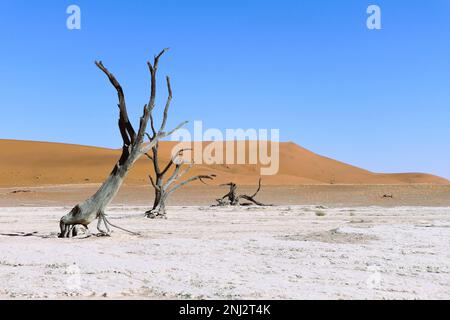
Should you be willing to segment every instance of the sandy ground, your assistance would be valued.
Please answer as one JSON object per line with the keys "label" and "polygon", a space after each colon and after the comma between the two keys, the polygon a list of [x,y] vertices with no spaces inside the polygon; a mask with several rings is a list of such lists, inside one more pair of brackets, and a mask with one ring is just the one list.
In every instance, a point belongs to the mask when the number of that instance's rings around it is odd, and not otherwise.
{"label": "sandy ground", "polygon": [[[265,203],[280,205],[325,205],[331,207],[360,206],[381,206],[385,207],[404,206],[450,206],[450,185],[437,185],[419,184],[417,185],[312,185],[290,186],[263,186],[258,196],[259,200]],[[72,206],[84,200],[95,192],[100,184],[80,184],[78,185],[63,185],[31,187],[0,188],[0,207],[31,206]],[[211,205],[216,203],[215,199],[220,197],[227,193],[227,188],[217,186],[185,186],[169,198],[169,205]],[[141,205],[151,206],[154,195],[153,189],[149,186],[124,185],[112,203],[118,205]],[[257,186],[238,186],[238,193],[254,194]]]}
{"label": "sandy ground", "polygon": [[116,230],[111,237],[91,237],[83,239],[56,239],[59,217],[71,207],[0,207],[0,298],[87,298],[98,299],[121,298],[146,298],[159,299],[184,298],[327,299],[450,299],[450,207],[334,207],[295,205],[255,208],[213,208],[206,206],[171,206],[168,220],[147,220],[142,214],[146,207],[115,205],[108,210],[111,222],[141,233],[138,237]]}

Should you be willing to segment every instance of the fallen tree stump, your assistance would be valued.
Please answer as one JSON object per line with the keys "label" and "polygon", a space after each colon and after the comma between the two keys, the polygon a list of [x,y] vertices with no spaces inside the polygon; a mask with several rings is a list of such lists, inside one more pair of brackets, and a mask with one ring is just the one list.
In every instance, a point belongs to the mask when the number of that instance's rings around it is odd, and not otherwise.
{"label": "fallen tree stump", "polygon": [[[217,204],[214,206],[249,206],[253,205],[262,206],[272,206],[269,204],[265,204],[258,201],[255,198],[261,189],[261,177],[258,184],[258,188],[253,195],[249,195],[243,194],[238,196],[236,192],[237,190],[237,183],[232,182],[225,184],[220,185],[223,186],[229,186],[230,188],[229,192],[222,197],[223,198],[216,199]],[[247,200],[248,202],[241,203],[241,200]]]}

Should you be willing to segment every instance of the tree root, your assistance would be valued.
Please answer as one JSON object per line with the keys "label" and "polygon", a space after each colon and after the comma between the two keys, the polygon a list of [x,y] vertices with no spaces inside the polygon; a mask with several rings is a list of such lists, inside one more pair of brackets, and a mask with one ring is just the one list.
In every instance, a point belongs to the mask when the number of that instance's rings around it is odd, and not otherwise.
{"label": "tree root", "polygon": [[57,236],[60,238],[74,238],[79,237],[83,235],[88,235],[89,233],[89,229],[84,225],[80,224],[70,225],[66,225],[62,222],[60,222],[60,226],[62,223],[61,229],[61,233]]}
{"label": "tree root", "polygon": [[[61,233],[57,236],[60,238],[72,238],[79,237],[84,235],[86,237],[90,236],[89,231],[87,225],[81,224],[64,224],[63,220],[60,222]],[[140,233],[134,232],[118,226],[110,222],[106,217],[105,213],[102,212],[97,215],[98,222],[97,225],[97,229],[99,233],[95,235],[99,237],[105,236],[107,237],[111,236],[112,231],[110,227],[116,228],[120,230],[124,231],[133,235],[140,235]],[[102,223],[106,229],[106,230],[102,228]]]}
{"label": "tree root", "polygon": [[140,233],[128,230],[122,227],[120,227],[111,223],[109,220],[107,220],[105,215],[103,213],[103,218],[106,223],[113,227],[126,232],[134,235],[138,235],[139,237]]}
{"label": "tree root", "polygon": [[155,209],[154,209],[147,211],[145,214],[146,217],[150,219],[167,219],[167,216],[165,210],[161,211],[163,210]]}

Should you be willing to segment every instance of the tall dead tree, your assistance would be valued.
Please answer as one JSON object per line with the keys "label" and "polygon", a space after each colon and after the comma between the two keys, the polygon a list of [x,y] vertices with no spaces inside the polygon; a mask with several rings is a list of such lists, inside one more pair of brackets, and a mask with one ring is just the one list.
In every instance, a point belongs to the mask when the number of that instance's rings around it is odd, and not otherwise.
{"label": "tall dead tree", "polygon": [[[161,169],[159,161],[158,152],[159,143],[157,142],[152,148],[152,155],[146,154],[152,162],[155,175],[154,179],[150,173],[149,178],[152,186],[153,186],[155,194],[154,201],[152,209],[146,212],[146,216],[149,218],[166,218],[166,203],[169,196],[175,191],[187,184],[197,180],[201,181],[203,184],[205,179],[213,180],[216,175],[213,174],[209,175],[197,175],[189,178],[177,184],[175,182],[189,171],[192,167],[193,163],[190,164],[181,171],[184,162],[182,159],[183,152],[189,149],[179,149],[163,169]],[[164,179],[166,174],[168,173],[173,166],[175,166],[167,180]],[[152,127],[153,135],[149,138],[152,139],[158,133]]]}
{"label": "tall dead tree", "polygon": [[[220,185],[223,186],[230,186],[230,191],[221,198],[216,199],[218,206],[227,206],[229,205],[234,206],[245,205],[247,206],[253,204],[260,206],[269,206],[254,199],[261,189],[261,177],[259,180],[258,187],[255,193],[251,195],[241,194],[243,195],[237,195],[237,185],[233,182],[225,184]],[[249,201],[241,203],[241,199]]]}
{"label": "tall dead tree", "polygon": [[[168,107],[169,103],[166,104],[160,130],[153,134],[148,144],[144,144],[144,139],[148,122],[150,118],[152,127],[154,128],[152,113],[155,106],[156,90],[156,76],[158,68],[158,64],[161,57],[168,49],[164,49],[159,54],[154,57],[153,63],[147,62],[151,78],[150,93],[150,97],[148,102],[144,107],[137,133],[129,120],[124,92],[121,86],[113,74],[105,67],[101,61],[94,62],[100,70],[106,75],[113,86],[116,90],[118,95],[119,119],[118,124],[123,142],[122,151],[120,158],[107,178],[95,194],[82,203],[78,204],[67,214],[60,219],[60,238],[66,238],[74,236],[79,232],[79,226],[86,227],[97,218],[98,222],[97,228],[101,233],[109,235],[110,231],[109,225],[114,226],[106,218],[105,209],[117,193],[130,169],[137,160],[155,146],[158,140],[171,134],[187,122],[182,123],[173,130],[169,132],[164,131],[167,118]],[[168,101],[170,102],[171,97],[170,78],[166,77],[169,94]],[[102,222],[106,230],[101,229]]]}

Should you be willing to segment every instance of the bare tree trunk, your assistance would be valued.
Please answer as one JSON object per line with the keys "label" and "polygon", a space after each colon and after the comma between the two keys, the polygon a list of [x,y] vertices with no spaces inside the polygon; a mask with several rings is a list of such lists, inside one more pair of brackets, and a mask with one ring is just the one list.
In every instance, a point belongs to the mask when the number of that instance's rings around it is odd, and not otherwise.
{"label": "bare tree trunk", "polygon": [[[161,130],[155,133],[148,144],[144,145],[143,141],[146,133],[147,123],[151,117],[153,127],[152,111],[155,105],[156,91],[156,75],[159,59],[167,49],[163,49],[154,59],[153,64],[148,62],[151,78],[151,90],[149,102],[144,107],[143,114],[140,120],[140,125],[137,134],[128,118],[124,94],[121,86],[114,76],[103,65],[101,61],[95,63],[105,74],[118,93],[120,115],[118,123],[123,142],[122,153],[120,158],[109,176],[103,183],[96,193],[85,201],[77,205],[67,214],[60,219],[60,232],[59,237],[64,238],[76,236],[80,229],[74,227],[80,225],[86,227],[97,218],[98,222],[97,228],[103,234],[109,235],[110,231],[109,225],[111,225],[106,218],[105,209],[117,194],[128,172],[139,157],[155,146],[158,140],[171,134],[186,123],[183,123],[169,133],[164,132]],[[165,111],[163,122],[165,122],[167,117],[167,109]],[[106,230],[101,229],[102,222]],[[167,81],[169,84],[169,79],[167,76]]]}
{"label": "bare tree trunk", "polygon": [[157,195],[155,198],[152,209],[146,212],[146,216],[149,218],[166,218],[166,207],[165,202],[166,204],[167,195],[165,192],[157,191]]}
{"label": "bare tree trunk", "polygon": [[82,203],[77,205],[66,215],[61,218],[60,223],[61,232],[59,237],[64,238],[74,236],[76,236],[77,229],[73,228],[74,225],[83,225],[86,229],[92,221],[98,218],[100,222],[103,222],[106,228],[106,231],[100,229],[100,223],[98,226],[100,231],[106,234],[110,232],[108,224],[104,219],[105,209],[116,195],[119,190],[128,171],[138,158],[140,156],[135,152],[134,154],[129,156],[123,165],[117,164],[114,169],[95,194]]}
{"label": "bare tree trunk", "polygon": [[166,214],[165,199],[167,195],[165,188],[164,190],[163,182],[162,178],[158,178],[155,184],[158,188],[154,188],[155,192],[155,196],[152,209],[146,212],[146,216],[148,217],[155,218],[165,218]]}

